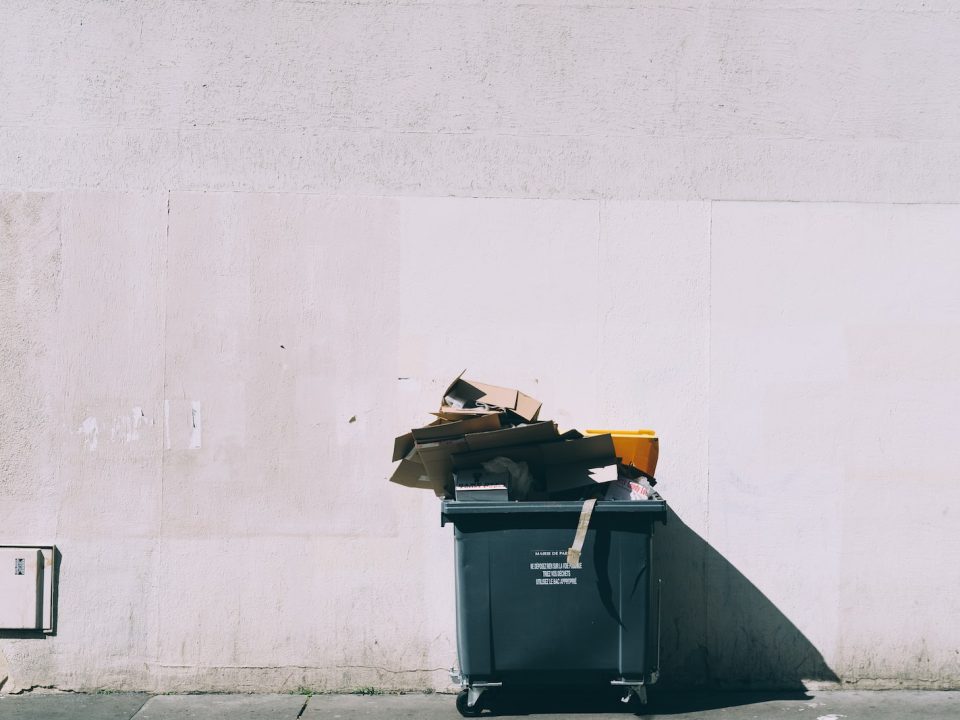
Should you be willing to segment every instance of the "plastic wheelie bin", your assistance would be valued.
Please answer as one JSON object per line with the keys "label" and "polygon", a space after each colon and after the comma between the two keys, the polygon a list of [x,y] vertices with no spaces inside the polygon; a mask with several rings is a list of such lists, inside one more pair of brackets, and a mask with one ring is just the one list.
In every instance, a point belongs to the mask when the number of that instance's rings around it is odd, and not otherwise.
{"label": "plastic wheelie bin", "polygon": [[481,713],[484,703],[480,697],[491,688],[531,686],[623,685],[625,702],[635,696],[639,703],[646,703],[646,687],[659,679],[659,583],[652,563],[652,540],[655,523],[666,521],[666,503],[657,495],[646,501],[599,501],[593,511],[578,565],[566,561],[584,503],[577,501],[522,502],[469,502],[446,500],[442,502],[441,523],[454,525],[459,672],[450,673],[462,690],[456,701],[458,710],[467,717]]}

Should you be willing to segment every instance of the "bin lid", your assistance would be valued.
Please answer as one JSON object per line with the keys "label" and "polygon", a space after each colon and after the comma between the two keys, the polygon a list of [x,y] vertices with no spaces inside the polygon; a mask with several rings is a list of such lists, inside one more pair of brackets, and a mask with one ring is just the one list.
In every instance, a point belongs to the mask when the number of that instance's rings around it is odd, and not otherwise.
{"label": "bin lid", "polygon": [[[441,504],[441,525],[445,525],[447,521],[460,516],[477,515],[557,513],[579,514],[583,506],[583,501],[511,501],[503,502],[443,500]],[[653,515],[655,520],[666,521],[666,502],[657,494],[655,499],[640,501],[597,501],[593,514],[638,514]]]}

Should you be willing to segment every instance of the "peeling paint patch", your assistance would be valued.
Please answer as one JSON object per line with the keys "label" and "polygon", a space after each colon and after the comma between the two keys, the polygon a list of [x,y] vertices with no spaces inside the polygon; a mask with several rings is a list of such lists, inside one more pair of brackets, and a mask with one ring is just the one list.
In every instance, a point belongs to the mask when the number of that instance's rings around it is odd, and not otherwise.
{"label": "peeling paint patch", "polygon": [[819,716],[816,720],[839,720],[840,718],[844,718],[847,716],[840,714],[827,714],[829,715]]}
{"label": "peeling paint patch", "polygon": [[97,419],[93,416],[89,416],[83,420],[77,432],[85,436],[88,450],[92,452],[97,450],[99,430]]}
{"label": "peeling paint patch", "polygon": [[118,416],[114,421],[111,430],[111,441],[125,443],[129,443],[139,441],[141,437],[140,432],[141,426],[153,426],[153,421],[147,418],[140,406],[135,406],[129,415]]}
{"label": "peeling paint patch", "polygon": [[190,449],[200,449],[202,445],[202,424],[201,403],[197,401],[192,401],[191,406],[191,426]]}

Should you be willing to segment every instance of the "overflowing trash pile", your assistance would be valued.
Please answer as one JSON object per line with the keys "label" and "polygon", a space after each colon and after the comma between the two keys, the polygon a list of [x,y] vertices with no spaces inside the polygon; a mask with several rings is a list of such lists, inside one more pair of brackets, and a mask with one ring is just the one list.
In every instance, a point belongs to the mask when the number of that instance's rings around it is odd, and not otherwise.
{"label": "overflowing trash pile", "polygon": [[465,379],[461,374],[446,388],[432,423],[395,438],[393,460],[399,462],[390,480],[404,486],[431,490],[440,498],[475,501],[621,500],[642,501],[658,497],[653,490],[658,453],[658,440],[654,431],[589,430],[560,432],[554,421],[539,419],[541,403],[524,392]]}

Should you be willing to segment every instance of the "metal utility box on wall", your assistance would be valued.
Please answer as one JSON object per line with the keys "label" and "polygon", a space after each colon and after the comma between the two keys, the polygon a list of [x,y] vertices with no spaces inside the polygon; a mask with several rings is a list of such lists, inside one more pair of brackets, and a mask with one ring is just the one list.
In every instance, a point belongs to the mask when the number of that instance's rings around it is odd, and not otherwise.
{"label": "metal utility box on wall", "polygon": [[56,550],[54,546],[0,546],[0,631],[13,630],[53,633],[53,602]]}

